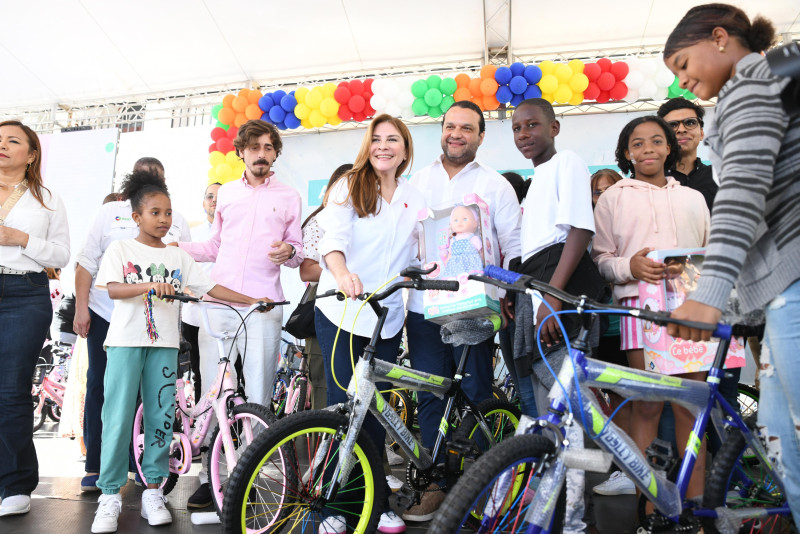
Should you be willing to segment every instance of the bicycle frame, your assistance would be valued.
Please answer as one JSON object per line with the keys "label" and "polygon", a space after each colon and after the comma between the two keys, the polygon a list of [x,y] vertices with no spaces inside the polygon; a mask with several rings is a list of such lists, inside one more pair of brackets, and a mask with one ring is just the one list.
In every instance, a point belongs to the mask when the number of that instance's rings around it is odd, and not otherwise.
{"label": "bicycle frame", "polygon": [[51,399],[58,407],[63,407],[63,401],[65,393],[66,385],[62,383],[49,379],[49,372],[42,380],[41,385],[33,386],[33,396],[39,396],[39,402],[34,412],[35,417],[40,415],[46,403],[46,399]]}

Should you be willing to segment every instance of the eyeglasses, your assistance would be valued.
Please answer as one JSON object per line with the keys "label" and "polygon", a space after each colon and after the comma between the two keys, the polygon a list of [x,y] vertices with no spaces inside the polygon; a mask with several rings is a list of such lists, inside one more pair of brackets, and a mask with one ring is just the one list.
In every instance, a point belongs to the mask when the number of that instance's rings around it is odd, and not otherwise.
{"label": "eyeglasses", "polygon": [[687,130],[691,130],[703,125],[702,119],[694,118],[686,118],[688,119],[668,121],[667,123],[673,130],[677,130],[681,123]]}

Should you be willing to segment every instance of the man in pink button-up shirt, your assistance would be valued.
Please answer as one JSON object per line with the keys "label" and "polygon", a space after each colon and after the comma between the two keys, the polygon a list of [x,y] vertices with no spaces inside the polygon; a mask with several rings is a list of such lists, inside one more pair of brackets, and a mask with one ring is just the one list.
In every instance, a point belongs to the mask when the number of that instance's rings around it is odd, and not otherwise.
{"label": "man in pink button-up shirt", "polygon": [[[280,283],[280,269],[282,265],[295,268],[302,262],[301,197],[294,189],[276,180],[271,168],[281,151],[282,144],[277,127],[265,121],[251,120],[241,126],[234,142],[237,153],[244,161],[246,169],[241,179],[224,184],[218,191],[216,212],[209,240],[202,242],[184,242],[179,245],[198,262],[216,262],[210,277],[217,283],[256,298],[266,297],[275,301],[285,300]],[[253,314],[247,322],[246,337],[241,333],[235,341],[237,352],[242,355],[246,341],[247,353],[243,360],[243,372],[246,378],[246,394],[251,402],[266,404],[272,390],[278,363],[283,308],[278,306],[269,312]],[[218,352],[215,338],[210,337],[201,325],[198,337],[201,373],[205,389],[215,386],[213,379],[217,373]],[[236,332],[240,325],[239,317],[231,310],[209,310],[209,318],[215,329]],[[198,494],[198,499],[190,498],[190,505],[196,506],[205,504]],[[230,350],[233,340],[228,340],[225,347],[226,355]],[[197,493],[208,491],[205,484]]]}

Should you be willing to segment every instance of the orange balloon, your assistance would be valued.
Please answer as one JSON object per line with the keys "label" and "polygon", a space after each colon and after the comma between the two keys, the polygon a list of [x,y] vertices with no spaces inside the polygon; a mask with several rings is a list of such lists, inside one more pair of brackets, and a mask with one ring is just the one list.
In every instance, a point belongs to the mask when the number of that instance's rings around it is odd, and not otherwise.
{"label": "orange balloon", "polygon": [[499,86],[497,82],[492,78],[482,79],[480,85],[480,91],[482,95],[487,96],[492,96],[496,93]]}
{"label": "orange balloon", "polygon": [[246,88],[242,88],[238,93],[238,96],[243,98],[247,99],[250,92],[250,89]]}
{"label": "orange balloon", "polygon": [[223,99],[222,104],[223,102],[223,107],[232,108],[232,103],[235,97],[233,94],[227,94]]}
{"label": "orange balloon", "polygon": [[244,113],[238,113],[235,115],[234,122],[234,126],[239,127],[240,127],[247,122],[248,118],[247,117]]}
{"label": "orange balloon", "polygon": [[480,73],[480,77],[483,79],[494,79],[494,76],[497,69],[497,66],[489,64],[490,65],[485,65],[481,68]]}
{"label": "orange balloon", "polygon": [[458,88],[467,88],[470,82],[470,78],[468,74],[464,73],[461,73],[455,76],[455,80]]}
{"label": "orange balloon", "polygon": [[470,80],[468,88],[473,96],[478,96],[478,97],[482,95],[480,88],[482,80],[479,78],[474,78]]}
{"label": "orange balloon", "polygon": [[472,101],[482,110],[480,111],[485,111],[486,108],[485,107],[482,97],[477,97]]}
{"label": "orange balloon", "polygon": [[464,87],[459,87],[454,93],[454,100],[457,101],[472,100],[472,94],[469,89],[470,88]]}
{"label": "orange balloon", "polygon": [[483,109],[488,110],[495,110],[499,107],[500,103],[499,102],[494,95],[486,95],[482,98],[483,104]]}
{"label": "orange balloon", "polygon": [[247,119],[252,120],[260,119],[263,112],[257,104],[251,104],[246,107],[245,113],[244,113]]}
{"label": "orange balloon", "polygon": [[236,114],[232,108],[228,107],[223,107],[218,114],[218,121],[226,125],[232,125]]}
{"label": "orange balloon", "polygon": [[246,97],[238,96],[233,99],[232,106],[233,110],[239,113],[243,113],[248,105],[248,101]]}
{"label": "orange balloon", "polygon": [[259,100],[263,95],[262,94],[259,90],[251,90],[247,96],[248,103],[251,104],[257,104]]}

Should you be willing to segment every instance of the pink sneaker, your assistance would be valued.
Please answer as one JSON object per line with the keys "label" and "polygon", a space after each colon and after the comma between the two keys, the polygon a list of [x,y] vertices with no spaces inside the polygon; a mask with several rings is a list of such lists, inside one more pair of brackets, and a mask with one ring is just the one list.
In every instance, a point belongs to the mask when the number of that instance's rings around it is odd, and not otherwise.
{"label": "pink sneaker", "polygon": [[398,534],[406,531],[406,526],[403,520],[392,511],[390,510],[385,512],[380,516],[380,520],[377,529],[377,531],[384,534]]}

